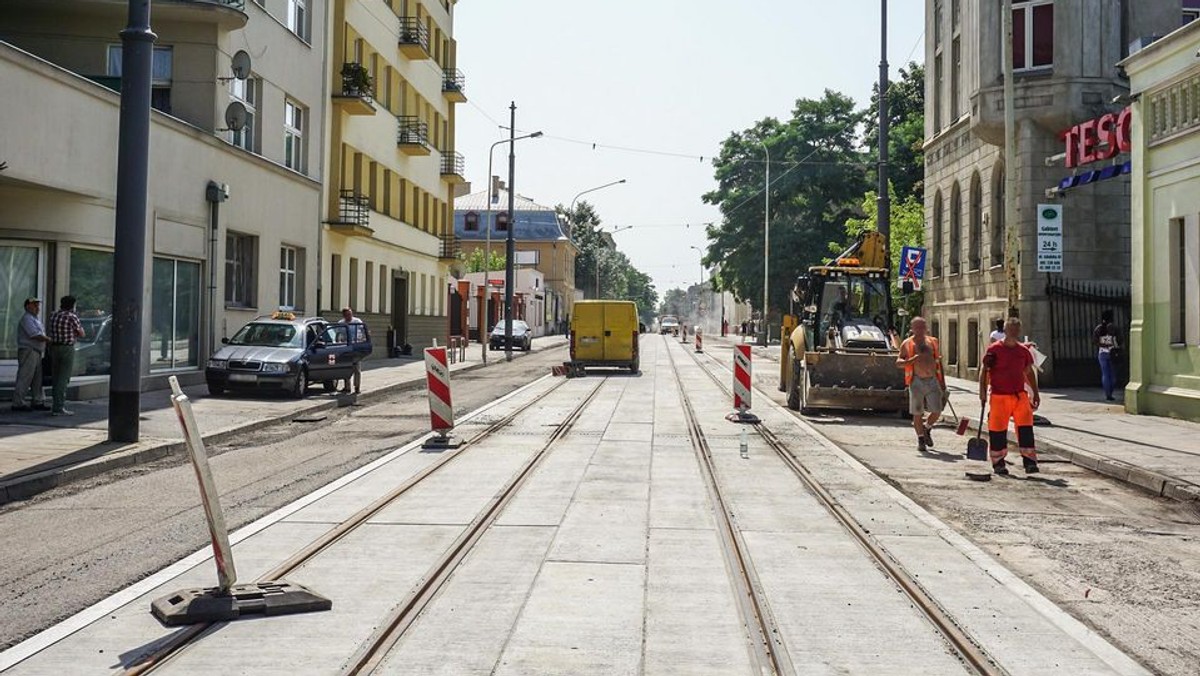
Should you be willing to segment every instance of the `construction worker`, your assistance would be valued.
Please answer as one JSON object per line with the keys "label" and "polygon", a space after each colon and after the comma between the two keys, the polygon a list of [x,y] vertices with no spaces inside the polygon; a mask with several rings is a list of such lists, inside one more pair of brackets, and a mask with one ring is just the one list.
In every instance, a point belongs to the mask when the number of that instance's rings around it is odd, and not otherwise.
{"label": "construction worker", "polygon": [[[1019,340],[1023,324],[1018,317],[1009,317],[1004,326],[1005,340],[991,344],[984,357],[979,382],[979,395],[981,403],[989,406],[988,421],[990,457],[994,472],[999,475],[1009,475],[1005,458],[1007,454],[1007,431],[1011,419],[1017,430],[1018,445],[1026,475],[1039,472],[1033,429],[1033,415],[1040,405],[1040,394],[1034,367],[1034,360],[1029,348]],[[990,385],[990,401],[988,396]]]}
{"label": "construction worker", "polygon": [[918,451],[922,453],[934,445],[931,430],[939,418],[945,403],[946,387],[938,340],[928,334],[926,319],[918,316],[913,318],[910,327],[913,334],[901,343],[896,365],[904,369],[906,386],[909,394],[909,411],[912,416],[912,424],[917,436]]}

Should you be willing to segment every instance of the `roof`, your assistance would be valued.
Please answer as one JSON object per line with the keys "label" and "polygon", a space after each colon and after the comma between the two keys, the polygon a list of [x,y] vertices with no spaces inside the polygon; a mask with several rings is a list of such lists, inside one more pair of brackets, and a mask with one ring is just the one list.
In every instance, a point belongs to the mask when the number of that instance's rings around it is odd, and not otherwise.
{"label": "roof", "polygon": [[[514,198],[514,240],[519,241],[569,241],[566,229],[553,208],[538,204],[532,200],[517,194]],[[484,240],[487,236],[488,191],[484,190],[455,198],[454,226],[456,236],[463,240]],[[507,190],[499,190],[499,201],[491,206],[492,239],[502,238],[507,234],[494,228],[496,216],[507,209],[508,195]],[[479,230],[466,231],[464,223],[465,215],[470,212],[479,214]]]}

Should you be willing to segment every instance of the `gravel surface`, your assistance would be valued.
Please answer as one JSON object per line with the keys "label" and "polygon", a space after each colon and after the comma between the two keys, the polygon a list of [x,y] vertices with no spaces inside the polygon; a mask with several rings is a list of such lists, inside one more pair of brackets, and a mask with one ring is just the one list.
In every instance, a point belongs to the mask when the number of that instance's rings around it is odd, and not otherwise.
{"label": "gravel surface", "polygon": [[[4,544],[0,554],[0,650],[13,645],[206,545],[208,538],[194,476],[185,456],[173,456],[156,463],[120,470],[0,507],[0,528]],[[286,423],[261,428],[234,442],[209,447],[211,461],[229,528],[234,530],[366,464],[428,431],[427,399],[423,389],[400,392],[377,404],[336,410],[321,423]],[[455,409],[462,412],[478,408],[549,372],[549,366],[564,361],[565,347],[524,356],[510,363],[498,363],[455,376]]]}

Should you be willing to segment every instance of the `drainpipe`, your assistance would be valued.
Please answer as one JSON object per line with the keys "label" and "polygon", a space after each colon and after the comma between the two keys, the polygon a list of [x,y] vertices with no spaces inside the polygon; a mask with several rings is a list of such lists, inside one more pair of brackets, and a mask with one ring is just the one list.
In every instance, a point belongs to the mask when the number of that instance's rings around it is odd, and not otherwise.
{"label": "drainpipe", "polygon": [[220,184],[210,180],[206,188],[205,200],[210,203],[210,229],[208,307],[209,311],[208,332],[208,354],[213,354],[216,350],[216,272],[218,264],[217,252],[219,229],[219,205],[229,198],[229,188],[227,184]]}

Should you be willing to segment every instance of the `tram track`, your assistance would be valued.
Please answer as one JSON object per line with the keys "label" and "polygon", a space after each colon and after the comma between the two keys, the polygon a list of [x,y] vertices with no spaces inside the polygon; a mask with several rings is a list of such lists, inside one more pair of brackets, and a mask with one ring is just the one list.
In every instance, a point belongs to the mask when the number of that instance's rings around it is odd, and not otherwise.
{"label": "tram track", "polygon": [[[568,382],[563,379],[528,402],[493,422],[466,440],[456,449],[444,453],[433,462],[296,552],[275,567],[258,577],[256,581],[281,579],[308,563],[357,530],[378,514],[457,458],[507,427],[520,417],[533,409]],[[397,607],[414,609],[406,623],[403,617],[389,619],[384,626],[408,626],[474,545],[551,447],[568,432],[605,383],[605,379],[595,386],[552,432],[549,440],[521,469],[503,490],[483,510],[423,579],[421,586]],[[123,672],[123,676],[140,676],[153,672],[228,622],[211,622],[192,625],[164,640]],[[375,651],[360,649],[359,654],[374,655]],[[426,594],[420,592],[435,583],[435,587]],[[348,670],[344,673],[370,673],[359,670]],[[398,640],[402,631],[394,635]]]}
{"label": "tram track", "polygon": [[[760,421],[752,425],[755,432],[792,472],[835,520],[843,527],[871,558],[878,569],[905,594],[913,605],[932,625],[968,668],[983,676],[1000,676],[1006,673],[962,628],[951,614],[944,609],[915,579],[853,516],[772,431]],[[715,375],[701,360],[701,356],[685,349],[702,371],[724,392],[732,396],[732,388]],[[732,370],[716,357],[702,353],[711,363],[732,374]],[[769,405],[778,406],[773,400]]]}

